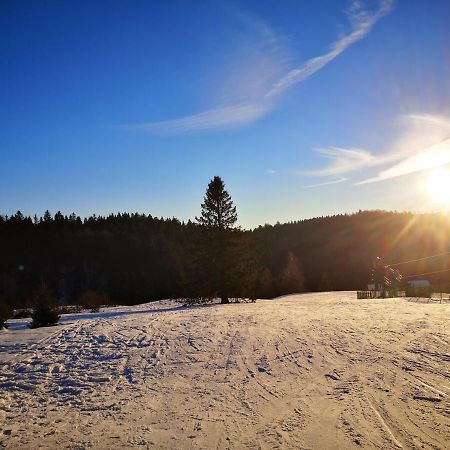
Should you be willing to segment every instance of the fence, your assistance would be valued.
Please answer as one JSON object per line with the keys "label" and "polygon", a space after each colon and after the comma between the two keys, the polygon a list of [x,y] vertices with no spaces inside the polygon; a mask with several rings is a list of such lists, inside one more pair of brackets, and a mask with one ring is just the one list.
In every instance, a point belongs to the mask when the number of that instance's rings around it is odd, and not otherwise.
{"label": "fence", "polygon": [[357,299],[367,299],[384,298],[405,297],[406,295],[405,291],[397,290],[366,290],[364,291],[357,291]]}
{"label": "fence", "polygon": [[419,299],[426,299],[428,302],[433,301],[442,303],[450,302],[450,284],[434,284],[436,285],[424,286],[412,286],[410,285],[406,286],[405,290],[398,290],[394,289],[388,290],[367,290],[357,291],[357,299],[369,299],[384,298],[407,297],[411,300],[419,301]]}

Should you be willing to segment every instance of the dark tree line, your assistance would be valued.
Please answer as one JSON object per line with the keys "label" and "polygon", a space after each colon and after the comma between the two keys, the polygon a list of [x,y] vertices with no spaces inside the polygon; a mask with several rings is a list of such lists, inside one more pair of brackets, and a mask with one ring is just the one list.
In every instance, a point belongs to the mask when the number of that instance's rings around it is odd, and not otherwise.
{"label": "dark tree line", "polygon": [[[202,215],[194,222],[158,218],[142,214],[113,214],[82,219],[74,214],[67,216],[57,212],[54,216],[47,211],[41,218],[25,217],[19,212],[12,216],[0,216],[0,303],[15,307],[31,306],[38,286],[44,281],[61,303],[76,303],[88,293],[95,292],[114,303],[129,304],[166,298],[209,298],[219,295],[224,303],[233,297],[271,297],[293,292],[327,290],[349,290],[365,288],[375,256],[380,256],[387,263],[413,259],[450,250],[450,224],[447,216],[436,214],[421,214],[370,211],[304,220],[291,223],[261,226],[251,231],[235,228],[236,211],[228,194],[216,178],[211,181],[202,206]],[[421,261],[402,267],[405,275],[449,268],[448,254],[432,260]],[[449,282],[450,271],[432,276],[432,281]],[[217,209],[217,198],[225,209]]]}

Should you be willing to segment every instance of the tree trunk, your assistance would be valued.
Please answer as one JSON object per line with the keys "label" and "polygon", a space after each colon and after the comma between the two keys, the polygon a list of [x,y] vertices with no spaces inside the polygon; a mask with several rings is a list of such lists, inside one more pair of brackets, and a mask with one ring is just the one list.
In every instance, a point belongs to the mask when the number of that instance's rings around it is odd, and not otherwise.
{"label": "tree trunk", "polygon": [[229,302],[229,298],[226,296],[221,296],[221,304],[228,304]]}

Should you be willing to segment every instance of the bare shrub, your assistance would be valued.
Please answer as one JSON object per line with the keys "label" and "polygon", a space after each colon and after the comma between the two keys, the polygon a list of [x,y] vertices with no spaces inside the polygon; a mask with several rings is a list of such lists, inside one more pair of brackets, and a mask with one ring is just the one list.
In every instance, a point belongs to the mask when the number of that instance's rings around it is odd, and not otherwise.
{"label": "bare shrub", "polygon": [[82,293],[78,301],[78,302],[83,308],[88,309],[93,313],[99,311],[102,305],[108,304],[108,300],[107,296],[103,293],[98,292],[93,290],[89,290]]}

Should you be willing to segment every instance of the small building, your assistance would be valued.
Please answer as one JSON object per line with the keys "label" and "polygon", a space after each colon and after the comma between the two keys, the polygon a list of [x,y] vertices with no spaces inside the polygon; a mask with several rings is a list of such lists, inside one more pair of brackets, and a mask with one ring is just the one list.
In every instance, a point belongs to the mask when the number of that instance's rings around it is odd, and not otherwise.
{"label": "small building", "polygon": [[432,294],[431,289],[432,289],[429,280],[423,279],[417,279],[413,280],[408,280],[406,288],[406,297],[415,297],[430,298]]}
{"label": "small building", "polygon": [[430,284],[429,280],[423,279],[417,279],[415,280],[411,280],[407,281],[407,284],[412,287],[414,288],[416,287],[421,288],[425,288],[430,286]]}

